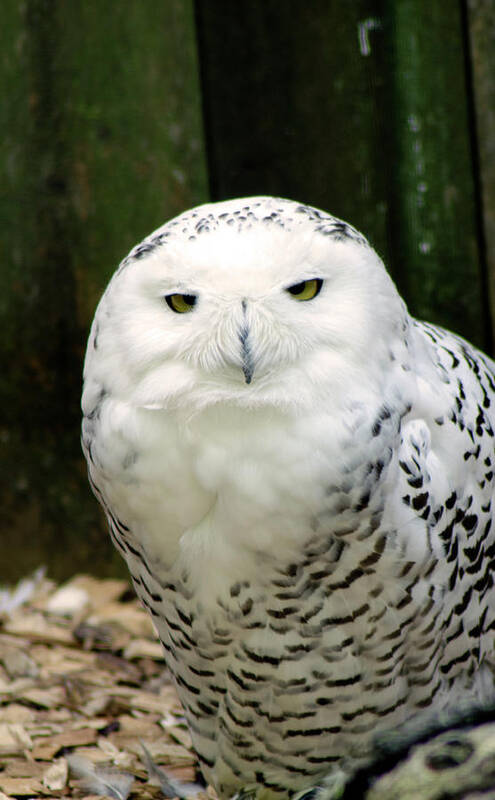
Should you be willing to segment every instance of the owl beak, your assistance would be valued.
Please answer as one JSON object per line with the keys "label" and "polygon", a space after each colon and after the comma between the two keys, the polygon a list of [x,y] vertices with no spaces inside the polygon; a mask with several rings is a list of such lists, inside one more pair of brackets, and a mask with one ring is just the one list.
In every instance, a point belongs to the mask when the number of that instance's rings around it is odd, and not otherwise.
{"label": "owl beak", "polygon": [[242,326],[238,333],[241,346],[242,369],[246,384],[250,384],[254,373],[254,364],[249,341],[249,330],[248,326]]}
{"label": "owl beak", "polygon": [[245,378],[245,380],[246,384],[250,384],[252,379],[252,370],[251,370],[245,366],[243,366],[243,371]]}

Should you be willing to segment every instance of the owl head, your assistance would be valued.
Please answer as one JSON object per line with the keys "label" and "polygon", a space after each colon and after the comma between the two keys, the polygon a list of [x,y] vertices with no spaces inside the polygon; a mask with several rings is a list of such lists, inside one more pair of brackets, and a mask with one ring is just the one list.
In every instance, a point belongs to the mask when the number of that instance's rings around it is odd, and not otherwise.
{"label": "owl head", "polygon": [[379,257],[361,234],[343,221],[311,207],[285,199],[254,197],[203,205],[186,212],[162,226],[131,251],[112,278],[98,306],[89,340],[85,370],[88,394],[97,385],[140,407],[159,409],[177,404],[198,407],[225,402],[251,407],[267,404],[302,405],[319,392],[335,397],[347,391],[347,386],[377,380],[390,358],[390,341],[404,326],[406,311]]}

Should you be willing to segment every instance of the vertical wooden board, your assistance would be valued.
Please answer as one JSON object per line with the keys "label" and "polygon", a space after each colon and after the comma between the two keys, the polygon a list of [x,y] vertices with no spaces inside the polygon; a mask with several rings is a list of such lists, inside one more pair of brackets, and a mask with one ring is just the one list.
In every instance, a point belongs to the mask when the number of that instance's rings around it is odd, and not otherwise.
{"label": "vertical wooden board", "polygon": [[495,352],[495,4],[494,0],[467,0],[467,20],[469,31],[470,44],[472,89],[474,96],[476,141],[478,153],[479,182],[481,205],[481,218],[484,232],[483,243],[485,250],[487,277],[491,310],[492,336],[492,352]]}
{"label": "vertical wooden board", "polygon": [[386,12],[390,78],[392,82],[389,102],[393,135],[389,157],[392,161],[390,214],[396,277],[414,315],[452,328],[480,345],[487,345],[487,317],[478,246],[472,158],[468,112],[464,46],[460,4],[423,3],[418,0],[402,0],[388,3]]}
{"label": "vertical wooden board", "polygon": [[142,236],[184,208],[207,199],[192,0],[169,0],[162,4],[141,0],[102,3],[83,0],[4,0],[0,30],[0,82],[3,100],[0,110],[3,190],[0,196],[2,262],[0,268],[0,364],[0,402],[3,412],[0,427],[0,510],[4,552],[10,555],[2,564],[2,580],[13,579],[44,561],[58,578],[78,567],[103,572],[110,568],[112,550],[95,500],[91,497],[79,444],[79,402],[82,362],[87,333],[96,302],[116,264]]}
{"label": "vertical wooden board", "polygon": [[206,130],[212,195],[216,199],[254,194],[275,194],[307,202],[345,218],[364,231],[388,262],[386,174],[382,155],[388,122],[384,105],[384,77],[380,67],[383,56],[381,1],[314,0],[306,4],[292,0],[239,0],[235,3],[225,3],[220,0],[196,0]]}
{"label": "vertical wooden board", "polygon": [[124,0],[107,3],[75,1],[62,6],[62,27],[65,32],[64,47],[70,82],[67,103],[74,148],[73,177],[74,203],[80,234],[84,237],[76,263],[83,317],[91,311],[104,281],[111,275],[117,263],[140,238],[180,211],[208,199],[193,11],[191,1],[173,0],[157,3],[152,0]]}
{"label": "vertical wooden board", "polygon": [[[22,8],[21,4],[15,0],[7,0],[2,8],[0,31],[0,91],[2,99],[0,106],[0,217],[0,251],[2,255],[0,265],[0,346],[6,357],[4,364],[14,368],[17,345],[16,332],[11,321],[16,312],[12,307],[23,300],[26,290],[23,274],[25,261],[24,254],[32,249],[30,218],[33,212],[28,206],[30,196],[29,183],[29,171],[25,161],[25,144],[22,134],[28,129],[31,99],[27,68],[22,56],[25,43]],[[9,387],[4,385],[2,389],[8,391]],[[2,407],[9,407],[5,402]]]}
{"label": "vertical wooden board", "polygon": [[26,130],[29,112],[28,107],[29,100],[27,74],[21,62],[21,55],[24,37],[21,4],[15,0],[7,0],[2,6],[0,32],[0,91],[2,99],[0,103],[0,215],[2,222],[0,229],[0,247],[2,254],[0,274],[0,315],[5,316],[9,303],[9,288],[21,266],[21,249],[24,236],[25,212],[22,205],[25,198],[21,177],[24,171],[22,139],[20,132]]}
{"label": "vertical wooden board", "polygon": [[228,5],[218,0],[197,0],[206,128],[213,194],[216,198],[255,193],[281,194],[318,205],[354,223],[367,235],[385,261],[415,315],[455,328],[479,344],[487,343],[487,312],[480,264],[465,67],[465,56],[460,4],[428,4],[418,0],[366,0],[303,3],[247,0]]}

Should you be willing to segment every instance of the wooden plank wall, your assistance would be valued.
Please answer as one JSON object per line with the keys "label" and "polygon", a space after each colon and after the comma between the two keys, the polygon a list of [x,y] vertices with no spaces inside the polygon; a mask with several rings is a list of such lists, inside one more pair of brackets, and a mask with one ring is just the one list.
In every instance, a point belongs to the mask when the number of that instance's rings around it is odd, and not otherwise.
{"label": "wooden plank wall", "polygon": [[312,0],[306,4],[292,0],[118,0],[3,0],[0,33],[0,253],[0,526],[5,557],[0,566],[0,583],[13,579],[44,562],[58,579],[84,568],[102,574],[118,570],[99,510],[88,489],[78,440],[80,375],[86,336],[97,300],[114,268],[133,243],[175,213],[206,200],[258,193],[287,196],[319,206],[352,222],[366,234],[383,257],[414,314],[451,327],[492,352],[495,301],[495,0],[457,0],[446,4],[409,0]]}

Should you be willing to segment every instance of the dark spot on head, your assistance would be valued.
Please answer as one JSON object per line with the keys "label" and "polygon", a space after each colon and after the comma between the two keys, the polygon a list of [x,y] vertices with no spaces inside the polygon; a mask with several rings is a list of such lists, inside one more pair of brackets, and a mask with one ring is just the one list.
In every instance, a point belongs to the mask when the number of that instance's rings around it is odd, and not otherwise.
{"label": "dark spot on head", "polygon": [[154,245],[150,243],[144,243],[137,246],[132,253],[132,258],[139,259],[147,255],[155,249]]}

